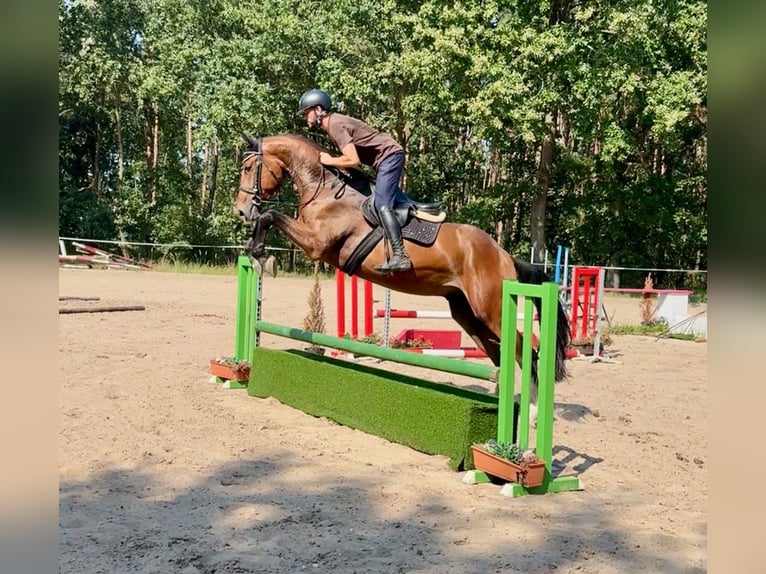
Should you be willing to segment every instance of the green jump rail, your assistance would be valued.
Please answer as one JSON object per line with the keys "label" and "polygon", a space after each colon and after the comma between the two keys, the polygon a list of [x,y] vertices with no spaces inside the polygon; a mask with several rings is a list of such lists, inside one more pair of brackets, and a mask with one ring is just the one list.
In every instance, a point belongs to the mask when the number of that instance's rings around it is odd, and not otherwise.
{"label": "green jump rail", "polygon": [[297,329],[257,320],[253,323],[256,331],[336,349],[352,353],[419,367],[491,381],[497,381],[498,369],[493,366],[463,362],[443,357],[423,355],[379,346],[350,339],[343,339],[333,336]]}

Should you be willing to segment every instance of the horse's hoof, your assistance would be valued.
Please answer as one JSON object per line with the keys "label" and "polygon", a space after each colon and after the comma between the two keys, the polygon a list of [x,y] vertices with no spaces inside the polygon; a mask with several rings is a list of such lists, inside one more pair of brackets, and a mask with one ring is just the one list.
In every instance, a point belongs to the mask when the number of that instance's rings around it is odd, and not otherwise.
{"label": "horse's hoof", "polygon": [[272,255],[267,257],[263,263],[263,271],[272,277],[276,277],[277,271],[276,258]]}
{"label": "horse's hoof", "polygon": [[262,275],[263,271],[263,266],[260,261],[260,260],[248,253],[248,257],[254,270],[258,275]]}

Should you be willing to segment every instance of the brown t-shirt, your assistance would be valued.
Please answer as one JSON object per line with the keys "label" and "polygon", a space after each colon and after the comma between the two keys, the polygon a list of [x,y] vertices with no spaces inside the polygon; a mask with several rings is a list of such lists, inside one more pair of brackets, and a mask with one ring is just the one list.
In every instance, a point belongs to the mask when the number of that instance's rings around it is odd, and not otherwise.
{"label": "brown t-shirt", "polygon": [[391,137],[376,130],[360,120],[334,112],[329,115],[328,133],[340,151],[350,143],[354,144],[361,162],[376,169],[381,162],[392,153],[403,152],[403,148]]}

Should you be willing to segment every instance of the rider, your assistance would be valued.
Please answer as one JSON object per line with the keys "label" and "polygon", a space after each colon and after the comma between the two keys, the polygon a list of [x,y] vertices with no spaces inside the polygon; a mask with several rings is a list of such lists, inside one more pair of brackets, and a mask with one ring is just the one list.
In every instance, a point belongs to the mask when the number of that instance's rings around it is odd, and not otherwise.
{"label": "rider", "polygon": [[392,247],[392,259],[375,267],[379,272],[404,271],[412,269],[412,263],[403,245],[401,228],[393,210],[395,198],[405,161],[403,148],[391,137],[374,129],[363,121],[331,111],[331,98],[325,91],[311,88],[302,95],[299,102],[300,111],[305,115],[309,128],[314,129],[321,127],[330,137],[343,155],[334,157],[324,151],[320,153],[319,160],[323,165],[334,166],[341,168],[357,168],[361,162],[376,170],[376,184],[374,204]]}

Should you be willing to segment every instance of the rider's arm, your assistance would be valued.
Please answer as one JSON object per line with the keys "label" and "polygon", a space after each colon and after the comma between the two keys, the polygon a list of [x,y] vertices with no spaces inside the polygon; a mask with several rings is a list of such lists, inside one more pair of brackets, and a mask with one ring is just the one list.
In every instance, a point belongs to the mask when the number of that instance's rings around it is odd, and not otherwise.
{"label": "rider's arm", "polygon": [[361,164],[355,145],[352,143],[348,143],[341,151],[342,155],[334,157],[324,152],[320,152],[320,162],[325,165],[334,166],[342,168],[356,168]]}

